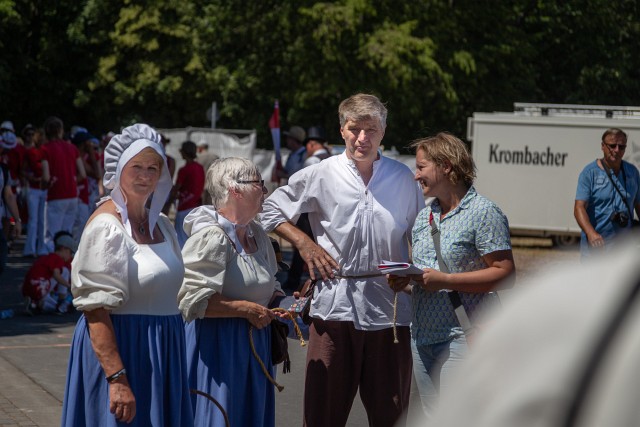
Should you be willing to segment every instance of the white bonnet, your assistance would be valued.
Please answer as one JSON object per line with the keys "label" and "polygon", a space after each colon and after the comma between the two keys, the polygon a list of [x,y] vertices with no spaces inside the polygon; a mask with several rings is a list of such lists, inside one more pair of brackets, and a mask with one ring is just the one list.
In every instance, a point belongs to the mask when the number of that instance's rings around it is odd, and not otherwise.
{"label": "white bonnet", "polygon": [[149,230],[153,230],[162,209],[172,188],[172,183],[159,133],[146,124],[136,124],[126,128],[119,134],[112,137],[104,151],[104,172],[103,183],[105,188],[112,190],[110,196],[119,211],[126,230],[131,236],[131,226],[129,222],[125,198],[120,187],[120,178],[122,170],[128,161],[146,148],[151,148],[159,154],[163,160],[163,165],[160,178],[153,194],[149,212]]}
{"label": "white bonnet", "polygon": [[17,139],[14,133],[8,130],[2,130],[4,131],[0,131],[0,145],[2,148],[9,149],[14,149],[17,144]]}

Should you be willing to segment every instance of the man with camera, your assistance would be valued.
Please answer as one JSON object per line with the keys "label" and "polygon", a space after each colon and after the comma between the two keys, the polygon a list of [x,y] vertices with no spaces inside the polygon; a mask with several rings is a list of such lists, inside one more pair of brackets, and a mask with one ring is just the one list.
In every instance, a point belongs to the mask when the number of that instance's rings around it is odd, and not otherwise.
{"label": "man with camera", "polygon": [[603,133],[601,146],[604,156],[590,163],[584,168],[579,177],[574,208],[574,215],[582,230],[581,245],[581,252],[583,259],[602,249],[611,247],[616,237],[630,230],[634,222],[634,211],[640,217],[640,174],[635,166],[622,160],[627,144],[627,135],[622,130],[615,128],[610,128]]}

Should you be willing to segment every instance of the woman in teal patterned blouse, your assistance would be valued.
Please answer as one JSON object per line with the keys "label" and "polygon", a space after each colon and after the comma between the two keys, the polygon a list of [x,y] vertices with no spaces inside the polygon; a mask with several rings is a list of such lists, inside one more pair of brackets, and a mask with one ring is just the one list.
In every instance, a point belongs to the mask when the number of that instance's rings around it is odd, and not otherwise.
{"label": "woman in teal patterned blouse", "polygon": [[[448,386],[451,374],[467,352],[467,338],[458,320],[451,297],[451,291],[457,294],[473,324],[476,310],[502,280],[514,277],[515,270],[507,218],[495,204],[477,193],[473,185],[475,166],[467,148],[461,140],[448,133],[440,133],[435,136],[415,141],[412,145],[416,150],[416,180],[421,186],[425,197],[433,198],[419,214],[412,231],[413,263],[424,270],[423,275],[411,277],[416,283],[412,288],[413,303],[412,340],[414,371],[425,414],[429,417],[440,392]],[[431,232],[434,227],[439,228],[441,261],[449,272],[441,271]],[[406,285],[407,280],[395,280],[394,289],[399,290]]]}

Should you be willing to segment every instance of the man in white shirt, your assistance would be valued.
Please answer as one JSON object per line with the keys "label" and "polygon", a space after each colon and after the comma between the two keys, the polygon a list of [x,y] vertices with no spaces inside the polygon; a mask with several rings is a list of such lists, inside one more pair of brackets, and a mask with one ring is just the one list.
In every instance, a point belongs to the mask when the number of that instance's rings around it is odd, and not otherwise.
{"label": "man in white shirt", "polygon": [[[405,165],[380,155],[379,148],[385,132],[387,111],[379,99],[372,95],[358,94],[343,101],[339,107],[340,131],[347,147],[344,153],[303,169],[291,177],[287,186],[278,188],[265,202],[261,220],[266,231],[274,231],[296,247],[307,264],[312,278],[318,278],[311,307],[310,343],[307,356],[304,408],[304,425],[309,426],[340,426],[346,424],[352,403],[358,388],[371,425],[392,427],[408,406],[412,371],[409,327],[411,312],[409,294],[398,294],[397,308],[394,312],[394,293],[376,267],[382,260],[409,261],[408,247],[411,229],[418,213],[424,206],[424,200],[411,172]],[[301,213],[308,213],[310,224],[318,244],[293,225]],[[394,343],[394,323],[397,327],[398,343]]]}

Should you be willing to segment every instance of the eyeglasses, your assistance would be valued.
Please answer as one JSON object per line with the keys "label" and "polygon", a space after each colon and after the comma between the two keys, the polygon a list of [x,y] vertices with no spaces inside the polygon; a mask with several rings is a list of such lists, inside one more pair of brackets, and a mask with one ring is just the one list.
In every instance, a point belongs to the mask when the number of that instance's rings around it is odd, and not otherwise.
{"label": "eyeglasses", "polygon": [[620,144],[612,143],[614,144],[603,143],[611,149],[615,149],[617,145],[617,147],[620,151],[624,151],[627,147],[627,144]]}
{"label": "eyeglasses", "polygon": [[263,188],[264,186],[264,179],[260,179],[262,180],[239,180],[236,182],[243,184],[259,183]]}

